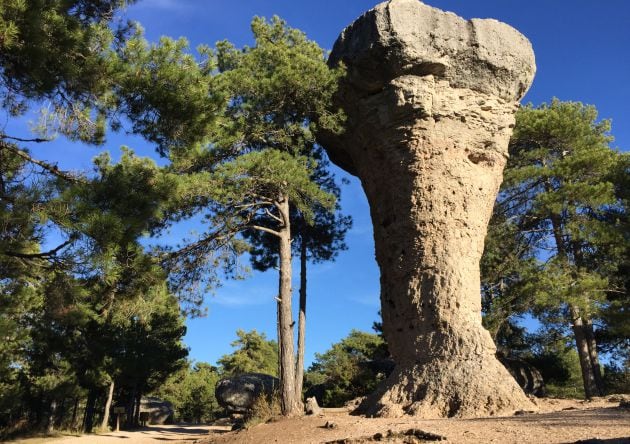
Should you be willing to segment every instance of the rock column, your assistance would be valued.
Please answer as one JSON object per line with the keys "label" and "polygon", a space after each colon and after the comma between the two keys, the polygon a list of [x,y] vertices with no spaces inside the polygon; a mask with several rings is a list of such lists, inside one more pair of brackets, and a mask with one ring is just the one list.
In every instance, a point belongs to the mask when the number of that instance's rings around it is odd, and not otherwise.
{"label": "rock column", "polygon": [[518,102],[529,88],[535,72],[534,54],[527,39],[511,27],[494,20],[466,20],[413,0],[390,0],[367,12],[341,34],[331,54],[330,64],[344,63],[348,71],[336,99],[348,116],[346,131],[341,135],[321,134],[320,138],[335,163],[360,178],[370,205],[378,264],[381,272],[381,299],[384,333],[397,366],[388,379],[359,407],[364,413],[377,416],[468,417],[506,413],[534,407],[495,356],[495,345],[481,323],[479,261],[482,254],[486,230],[501,180]]}

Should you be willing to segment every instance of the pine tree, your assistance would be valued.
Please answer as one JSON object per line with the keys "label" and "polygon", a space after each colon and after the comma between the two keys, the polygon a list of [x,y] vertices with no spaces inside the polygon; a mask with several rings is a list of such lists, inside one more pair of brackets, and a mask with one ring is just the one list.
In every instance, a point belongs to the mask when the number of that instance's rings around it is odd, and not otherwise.
{"label": "pine tree", "polygon": [[[310,225],[300,212],[291,207],[290,215],[293,234],[292,243],[293,254],[298,256],[300,265],[300,276],[299,299],[296,371],[296,396],[301,400],[304,375],[305,336],[306,328],[307,282],[307,268],[308,262],[317,263],[334,260],[339,252],[346,249],[345,236],[352,224],[352,217],[341,215],[339,201],[341,191],[329,169],[329,164],[320,158],[312,179],[320,187],[336,197],[337,201],[334,212],[321,207],[315,207],[313,221]],[[273,237],[264,231],[248,231],[244,233],[251,246],[249,253],[251,261],[255,269],[265,271],[277,267],[278,261],[278,254],[277,243]]]}
{"label": "pine tree", "polygon": [[239,329],[236,333],[237,339],[230,344],[236,349],[233,353],[222,356],[217,362],[220,366],[220,371],[222,375],[237,375],[245,373],[262,373],[274,376],[278,376],[278,344],[276,341],[267,339],[265,333],[259,333],[255,330],[247,332]]}
{"label": "pine tree", "polygon": [[510,157],[499,199],[498,215],[508,228],[525,237],[529,255],[535,254],[539,261],[536,268],[520,269],[523,286],[519,291],[534,296],[537,314],[547,321],[562,319],[571,327],[580,359],[586,396],[590,397],[601,393],[603,389],[593,323],[607,304],[606,295],[614,286],[609,278],[618,265],[619,250],[624,244],[617,223],[605,218],[611,207],[617,207],[619,202],[615,195],[614,173],[624,156],[611,148],[610,122],[606,120],[597,121],[596,108],[579,103],[554,101],[536,108],[529,106],[522,108],[517,115],[517,122],[510,145]]}
{"label": "pine tree", "polygon": [[291,262],[293,233],[290,214],[292,208],[301,213],[307,224],[313,224],[314,209],[333,211],[335,198],[310,179],[317,165],[313,155],[314,131],[319,124],[338,130],[343,117],[329,112],[328,105],[341,72],[329,70],[325,63],[324,51],[298,31],[287,27],[285,22],[276,17],[270,22],[257,18],[251,23],[256,45],[239,51],[227,42],[218,43],[216,61],[219,71],[214,83],[224,97],[225,110],[216,123],[211,145],[171,150],[170,155],[173,170],[187,174],[188,185],[182,184],[180,214],[190,215],[201,211],[207,213],[208,229],[197,241],[189,243],[173,254],[181,276],[191,280],[202,269],[214,265],[217,250],[240,253],[244,246],[238,243],[239,233],[250,230],[262,231],[276,239],[279,256],[279,283],[278,308],[281,394],[283,415],[297,414],[302,409],[296,391],[293,340]]}

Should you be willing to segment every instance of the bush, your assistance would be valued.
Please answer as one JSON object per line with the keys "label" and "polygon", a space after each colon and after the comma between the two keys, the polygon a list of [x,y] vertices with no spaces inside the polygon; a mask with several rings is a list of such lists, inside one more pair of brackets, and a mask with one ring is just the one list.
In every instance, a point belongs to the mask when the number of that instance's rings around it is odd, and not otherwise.
{"label": "bush", "polygon": [[626,367],[625,368],[612,365],[606,365],[604,368],[604,383],[607,394],[626,394],[630,393],[630,368]]}
{"label": "bush", "polygon": [[270,396],[265,396],[264,394],[258,397],[254,402],[250,411],[245,417],[243,427],[246,429],[262,423],[265,423],[281,414],[280,394],[276,391]]}

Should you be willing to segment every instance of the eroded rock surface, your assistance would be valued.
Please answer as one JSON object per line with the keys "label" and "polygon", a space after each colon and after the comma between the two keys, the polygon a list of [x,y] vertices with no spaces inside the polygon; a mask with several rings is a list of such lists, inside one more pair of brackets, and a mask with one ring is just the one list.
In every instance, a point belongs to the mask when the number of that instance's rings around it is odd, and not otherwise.
{"label": "eroded rock surface", "polygon": [[140,412],[148,412],[149,414],[148,424],[155,425],[159,425],[172,423],[174,412],[173,407],[171,403],[154,397],[141,397]]}
{"label": "eroded rock surface", "polygon": [[373,8],[344,30],[332,50],[331,65],[343,61],[348,71],[336,99],[348,115],[347,129],[342,135],[322,134],[320,138],[333,161],[360,179],[370,204],[378,265],[381,272],[381,299],[384,333],[397,366],[381,387],[363,403],[362,410],[369,415],[390,416],[409,414],[425,417],[484,416],[534,408],[507,370],[495,359],[495,347],[488,332],[481,325],[479,261],[492,208],[500,184],[518,103],[529,87],[535,72],[534,54],[528,40],[512,27],[491,19],[466,20],[413,0],[391,0]]}
{"label": "eroded rock surface", "polygon": [[274,392],[278,390],[279,384],[278,378],[270,375],[258,373],[247,373],[223,379],[218,382],[215,389],[215,395],[218,402],[221,406],[230,412],[237,413],[246,413],[251,409],[255,401],[261,396],[271,397]]}

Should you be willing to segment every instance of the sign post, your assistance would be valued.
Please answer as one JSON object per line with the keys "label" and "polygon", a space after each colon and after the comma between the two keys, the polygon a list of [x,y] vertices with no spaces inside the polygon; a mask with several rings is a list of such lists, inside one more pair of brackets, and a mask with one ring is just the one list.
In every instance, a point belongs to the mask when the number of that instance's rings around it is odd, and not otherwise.
{"label": "sign post", "polygon": [[113,411],[116,415],[116,432],[119,432],[120,420],[120,416],[126,412],[126,408],[124,407],[115,407],[114,406]]}

